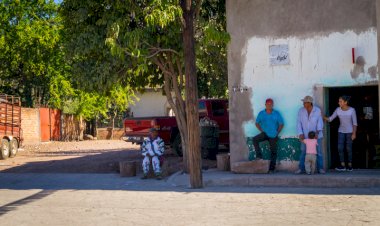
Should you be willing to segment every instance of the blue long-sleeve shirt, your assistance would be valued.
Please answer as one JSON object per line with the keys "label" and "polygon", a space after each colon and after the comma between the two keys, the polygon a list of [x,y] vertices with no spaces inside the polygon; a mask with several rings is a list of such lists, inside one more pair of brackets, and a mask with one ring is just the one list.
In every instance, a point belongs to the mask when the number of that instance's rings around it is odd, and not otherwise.
{"label": "blue long-sleeve shirt", "polygon": [[305,138],[308,138],[308,134],[310,131],[314,131],[317,135],[318,133],[318,138],[322,138],[323,136],[323,123],[321,111],[318,107],[314,106],[313,107],[313,108],[309,116],[307,109],[303,107],[299,110],[297,120],[297,131],[298,135],[302,135],[303,134]]}

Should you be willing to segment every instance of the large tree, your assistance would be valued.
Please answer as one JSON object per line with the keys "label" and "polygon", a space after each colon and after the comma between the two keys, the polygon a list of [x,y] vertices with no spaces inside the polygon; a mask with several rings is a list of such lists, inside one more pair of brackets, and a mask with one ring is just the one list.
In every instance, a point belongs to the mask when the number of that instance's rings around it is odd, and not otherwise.
{"label": "large tree", "polygon": [[[86,88],[93,90],[100,90],[106,94],[114,84],[129,85],[135,89],[162,84],[168,100],[176,116],[184,155],[185,167],[190,164],[191,187],[202,187],[201,164],[199,141],[197,76],[196,78],[194,27],[193,21],[198,18],[201,12],[201,1],[157,0],[126,0],[104,1],[88,0],[84,1],[74,0],[65,0],[61,10],[65,23],[68,55],[73,62],[73,72],[80,83]],[[211,23],[206,30],[211,31],[207,37],[210,41],[213,35],[220,39],[222,31]],[[201,28],[199,34],[203,34]],[[198,37],[206,37],[204,34]]]}
{"label": "large tree", "polygon": [[61,40],[60,33],[62,27],[60,19],[57,15],[58,6],[53,0],[47,1],[40,1],[36,0],[26,1],[2,0],[0,4],[0,92],[3,92],[21,96],[24,104],[30,107],[38,105],[48,105],[49,97],[50,82],[52,78],[63,74],[65,65],[60,44]]}

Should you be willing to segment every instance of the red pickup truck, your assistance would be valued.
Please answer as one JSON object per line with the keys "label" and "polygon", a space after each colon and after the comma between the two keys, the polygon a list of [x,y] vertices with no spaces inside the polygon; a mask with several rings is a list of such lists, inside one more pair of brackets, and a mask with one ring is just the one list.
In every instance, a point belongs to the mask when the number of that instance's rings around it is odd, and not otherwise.
{"label": "red pickup truck", "polygon": [[[175,117],[171,117],[145,117],[137,118],[133,117],[124,119],[124,132],[123,141],[141,144],[144,138],[148,136],[149,128],[155,127],[159,130],[159,135],[164,141],[166,145],[170,145],[176,153],[182,153],[181,148],[181,142],[180,135]],[[219,127],[219,143],[228,147],[229,143],[229,117],[228,100],[222,99],[202,99],[198,101],[200,119],[206,117],[216,122]]]}

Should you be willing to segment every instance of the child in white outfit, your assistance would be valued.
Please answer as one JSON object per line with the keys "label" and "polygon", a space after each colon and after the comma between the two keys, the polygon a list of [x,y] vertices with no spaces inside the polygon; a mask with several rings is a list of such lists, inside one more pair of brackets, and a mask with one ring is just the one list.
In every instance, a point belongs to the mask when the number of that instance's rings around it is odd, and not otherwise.
{"label": "child in white outfit", "polygon": [[156,179],[162,179],[161,172],[160,161],[160,157],[164,154],[165,146],[164,141],[158,136],[158,132],[155,128],[151,128],[150,131],[150,136],[144,140],[144,141],[141,147],[142,154],[144,157],[142,165],[143,169],[144,175],[141,179],[147,179],[150,168],[150,164],[152,161],[153,170],[156,176]]}
{"label": "child in white outfit", "polygon": [[308,175],[313,174],[314,174],[316,166],[317,147],[318,143],[316,138],[315,140],[315,133],[314,131],[310,131],[308,134],[308,139],[305,139],[301,142],[305,143],[306,147],[305,167],[305,170]]}

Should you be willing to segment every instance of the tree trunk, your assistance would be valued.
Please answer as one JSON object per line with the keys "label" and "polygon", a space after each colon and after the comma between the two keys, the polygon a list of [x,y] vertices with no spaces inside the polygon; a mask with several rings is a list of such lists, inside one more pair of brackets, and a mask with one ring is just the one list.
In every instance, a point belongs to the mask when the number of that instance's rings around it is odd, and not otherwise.
{"label": "tree trunk", "polygon": [[95,119],[92,120],[92,135],[97,138],[97,117],[99,116],[96,116]]}
{"label": "tree trunk", "polygon": [[184,21],[182,34],[184,47],[185,69],[185,86],[187,125],[188,143],[187,150],[188,156],[191,188],[203,188],[201,166],[200,137],[199,123],[198,102],[197,79],[196,74],[195,51],[194,28],[193,22],[194,18],[194,7],[191,7],[191,1],[185,0],[181,0],[181,5],[183,12],[183,17]]}
{"label": "tree trunk", "polygon": [[79,116],[79,123],[78,121],[79,125],[79,130],[78,139],[79,141],[83,141],[84,129],[83,119],[82,116]]}
{"label": "tree trunk", "polygon": [[114,138],[114,131],[115,125],[114,127],[115,123],[115,119],[117,115],[117,111],[115,111],[112,118],[112,125],[111,136],[111,140],[115,139]]}
{"label": "tree trunk", "polygon": [[[183,168],[184,172],[188,173],[189,164],[187,156],[188,156],[187,151],[188,144],[187,133],[187,117],[185,108],[185,104],[181,94],[181,89],[182,85],[178,85],[176,81],[178,72],[180,78],[184,75],[178,70],[177,74],[174,70],[170,71],[167,71],[163,63],[161,63],[159,59],[156,59],[155,62],[161,69],[164,73],[164,90],[169,104],[174,112],[178,127],[181,138],[182,151],[183,155]],[[171,91],[173,88],[176,99],[174,101]]]}

